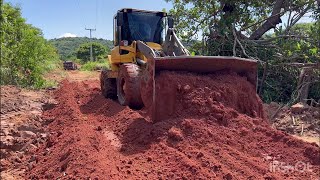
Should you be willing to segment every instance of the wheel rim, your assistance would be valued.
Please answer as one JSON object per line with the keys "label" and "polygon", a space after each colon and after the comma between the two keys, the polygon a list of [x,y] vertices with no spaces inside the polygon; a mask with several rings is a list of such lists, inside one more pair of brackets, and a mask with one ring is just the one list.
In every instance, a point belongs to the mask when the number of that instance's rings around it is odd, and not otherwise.
{"label": "wheel rim", "polygon": [[119,77],[117,85],[117,90],[118,100],[121,105],[127,105],[127,100],[125,96],[125,78],[123,77]]}

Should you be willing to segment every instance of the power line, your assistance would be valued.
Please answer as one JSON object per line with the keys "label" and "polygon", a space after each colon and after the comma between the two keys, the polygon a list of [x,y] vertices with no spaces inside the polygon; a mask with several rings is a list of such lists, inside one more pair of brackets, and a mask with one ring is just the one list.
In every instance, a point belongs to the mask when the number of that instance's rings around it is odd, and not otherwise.
{"label": "power line", "polygon": [[96,5],[95,10],[95,17],[96,15],[95,20],[95,27],[96,27],[98,20],[98,0],[96,0],[96,4],[94,5]]}
{"label": "power line", "polygon": [[[96,31],[96,28],[92,29],[94,28],[85,28],[85,30],[89,30],[90,32],[90,41],[92,41],[92,31]],[[93,61],[93,57],[92,52],[93,51],[92,48],[92,44],[91,42],[90,51],[90,61]]]}

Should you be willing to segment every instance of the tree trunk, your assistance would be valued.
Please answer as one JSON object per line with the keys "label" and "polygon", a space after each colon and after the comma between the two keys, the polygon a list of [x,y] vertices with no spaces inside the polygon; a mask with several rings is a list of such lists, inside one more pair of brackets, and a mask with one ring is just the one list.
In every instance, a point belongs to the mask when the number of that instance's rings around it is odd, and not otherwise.
{"label": "tree trunk", "polygon": [[277,24],[281,23],[281,9],[284,3],[284,0],[277,0],[274,5],[273,10],[271,15],[262,26],[261,26],[251,35],[249,39],[253,40],[257,40],[257,39],[261,38],[262,35],[269,30],[276,27]]}
{"label": "tree trunk", "polygon": [[306,67],[302,68],[299,78],[298,85],[298,90],[297,88],[298,94],[298,101],[304,103],[306,103],[306,99],[308,98],[310,82],[311,80],[313,69],[312,67]]}

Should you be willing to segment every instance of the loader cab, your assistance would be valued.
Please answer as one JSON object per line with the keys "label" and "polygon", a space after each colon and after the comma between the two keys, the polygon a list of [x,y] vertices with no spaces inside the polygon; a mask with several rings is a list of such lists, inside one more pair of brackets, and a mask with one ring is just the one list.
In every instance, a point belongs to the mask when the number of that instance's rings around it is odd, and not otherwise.
{"label": "loader cab", "polygon": [[167,16],[166,12],[149,11],[132,9],[120,9],[114,17],[114,45],[116,46],[121,45],[128,46],[134,41],[138,40],[146,42],[153,42],[158,44],[162,44],[164,40],[166,29],[173,26],[173,22],[172,18]]}

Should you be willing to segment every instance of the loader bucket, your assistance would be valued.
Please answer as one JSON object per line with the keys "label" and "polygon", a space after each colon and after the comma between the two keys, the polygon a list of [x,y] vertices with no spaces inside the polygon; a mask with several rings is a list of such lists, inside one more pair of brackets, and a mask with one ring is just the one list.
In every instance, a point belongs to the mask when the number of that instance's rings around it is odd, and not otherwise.
{"label": "loader bucket", "polygon": [[160,58],[155,58],[155,71],[167,70],[172,71],[186,71],[198,73],[212,73],[223,70],[230,70],[238,73],[243,76],[247,77],[249,82],[256,87],[257,79],[257,61],[255,60],[240,58],[233,57],[217,56],[182,56],[178,57]]}
{"label": "loader bucket", "polygon": [[[146,106],[152,107],[151,118],[153,122],[158,121],[157,116],[156,110],[157,110],[155,101],[156,97],[155,80],[155,77],[157,73],[164,70],[171,71],[184,71],[198,73],[208,73],[206,74],[217,72],[217,71],[228,70],[235,72],[242,76],[246,77],[249,82],[256,88],[257,80],[257,65],[258,65],[256,60],[240,58],[235,57],[217,56],[181,56],[177,57],[160,57],[148,59],[147,68],[144,76],[142,82],[143,90],[149,89],[150,92],[147,92],[149,98],[144,100]],[[150,101],[150,97],[152,97],[152,101]]]}

